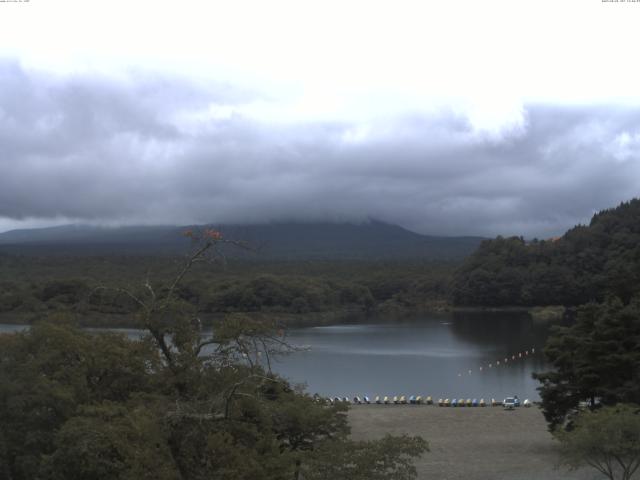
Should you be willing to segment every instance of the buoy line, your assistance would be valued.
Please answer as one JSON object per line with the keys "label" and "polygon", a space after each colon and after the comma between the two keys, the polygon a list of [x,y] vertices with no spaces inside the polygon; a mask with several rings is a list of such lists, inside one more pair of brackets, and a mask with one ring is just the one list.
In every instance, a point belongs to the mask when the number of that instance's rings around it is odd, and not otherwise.
{"label": "buoy line", "polygon": [[474,369],[468,369],[466,373],[459,372],[456,376],[461,377],[471,375],[476,371],[479,372],[487,371],[490,369],[494,369],[503,366],[507,366],[518,360],[528,358],[532,356],[536,353],[536,347],[529,348],[530,349],[508,355],[504,357],[491,362],[485,363]]}

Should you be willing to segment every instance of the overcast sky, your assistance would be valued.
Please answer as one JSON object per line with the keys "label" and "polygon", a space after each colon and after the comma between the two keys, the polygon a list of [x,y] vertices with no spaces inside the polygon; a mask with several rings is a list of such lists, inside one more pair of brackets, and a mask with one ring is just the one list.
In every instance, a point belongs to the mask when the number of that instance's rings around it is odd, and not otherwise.
{"label": "overcast sky", "polygon": [[0,2],[0,230],[67,223],[132,224],[246,223],[295,220],[387,221],[427,234],[518,235],[548,237],[589,219],[593,212],[640,195],[640,68],[638,61],[640,2],[613,3],[600,0],[407,2],[285,1],[165,2],[32,0],[28,2]]}

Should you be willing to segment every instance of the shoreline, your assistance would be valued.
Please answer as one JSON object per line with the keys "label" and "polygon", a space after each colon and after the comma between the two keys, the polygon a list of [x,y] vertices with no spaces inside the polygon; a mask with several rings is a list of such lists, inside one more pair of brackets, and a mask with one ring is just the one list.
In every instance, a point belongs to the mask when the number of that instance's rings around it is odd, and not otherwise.
{"label": "shoreline", "polygon": [[[199,315],[205,323],[222,318],[226,315],[239,314],[248,316],[254,319],[277,319],[283,326],[298,328],[363,323],[370,320],[386,316],[407,317],[419,315],[449,315],[462,314],[477,315],[491,313],[529,315],[534,321],[547,322],[561,319],[568,307],[561,306],[513,307],[488,307],[476,306],[472,307],[445,305],[427,306],[379,309],[368,313],[354,309],[346,309],[321,312],[296,313],[286,312],[250,312],[204,313]],[[139,324],[134,319],[135,314],[82,313],[70,311],[54,312],[6,312],[0,313],[0,324],[17,325],[29,325],[57,314],[68,314],[80,327],[99,328],[139,328]]]}

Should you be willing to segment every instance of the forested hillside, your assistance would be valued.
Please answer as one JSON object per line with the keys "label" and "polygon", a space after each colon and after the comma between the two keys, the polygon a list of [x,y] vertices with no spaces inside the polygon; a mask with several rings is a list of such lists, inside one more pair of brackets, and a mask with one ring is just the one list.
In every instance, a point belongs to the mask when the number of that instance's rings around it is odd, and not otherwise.
{"label": "forested hillside", "polygon": [[640,290],[640,199],[634,199],[611,209],[602,211],[594,215],[588,226],[579,225],[568,231],[560,238],[527,242],[522,237],[499,238],[483,241],[477,251],[465,260],[454,276],[451,294],[454,304],[493,306],[520,305],[524,306],[560,304],[567,305],[578,305],[591,301],[602,301],[607,295],[614,295],[626,302]]}

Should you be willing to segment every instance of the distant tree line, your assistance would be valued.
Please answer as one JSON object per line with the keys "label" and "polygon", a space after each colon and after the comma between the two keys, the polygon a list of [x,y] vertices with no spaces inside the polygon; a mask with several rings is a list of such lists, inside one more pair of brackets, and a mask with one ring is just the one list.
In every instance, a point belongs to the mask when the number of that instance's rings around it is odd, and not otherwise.
{"label": "distant tree line", "polygon": [[[322,312],[352,311],[368,314],[378,310],[432,306],[446,303],[453,264],[396,262],[247,262],[232,262],[224,269],[213,269],[202,266],[193,269],[192,276],[178,287],[177,295],[201,313],[220,314],[247,312],[302,314]],[[98,286],[128,284],[150,275],[159,286],[179,260],[162,257],[57,257],[42,258],[2,256],[0,260],[0,313],[6,318],[34,319],[61,311],[73,311],[81,315],[88,324],[100,316],[118,317],[130,313],[133,307],[131,299],[114,290],[97,289]]]}

